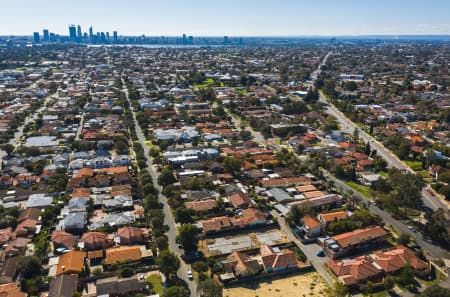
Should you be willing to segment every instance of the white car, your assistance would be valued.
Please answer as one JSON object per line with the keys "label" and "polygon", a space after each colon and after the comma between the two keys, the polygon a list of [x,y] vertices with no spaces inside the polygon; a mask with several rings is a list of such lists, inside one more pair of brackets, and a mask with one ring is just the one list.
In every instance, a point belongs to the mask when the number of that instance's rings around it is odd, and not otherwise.
{"label": "white car", "polygon": [[189,280],[193,280],[193,275],[191,270],[189,269],[186,270],[187,277],[188,275]]}

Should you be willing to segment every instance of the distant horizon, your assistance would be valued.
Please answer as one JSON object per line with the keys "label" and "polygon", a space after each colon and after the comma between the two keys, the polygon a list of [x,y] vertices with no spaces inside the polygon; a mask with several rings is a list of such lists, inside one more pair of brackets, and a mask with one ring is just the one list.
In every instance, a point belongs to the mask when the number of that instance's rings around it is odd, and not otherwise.
{"label": "distant horizon", "polygon": [[0,36],[29,36],[34,32],[41,32],[46,29],[59,35],[68,35],[68,24],[80,25],[85,33],[92,24],[94,32],[108,32],[117,31],[122,36],[178,36],[182,34],[206,37],[228,36],[243,37],[263,37],[336,36],[450,35],[450,1],[430,0],[424,5],[423,1],[415,0],[386,0],[370,1],[348,0],[344,2],[333,0],[312,1],[308,0],[230,0],[217,4],[207,0],[186,1],[182,0],[149,1],[141,0],[130,0],[126,2],[118,0],[79,0],[75,2],[70,1],[38,0],[14,0],[0,5]]}
{"label": "distant horizon", "polygon": [[[412,33],[398,34],[391,33],[389,34],[360,34],[324,35],[317,34],[311,35],[245,35],[204,35],[186,34],[186,36],[192,36],[195,38],[222,38],[226,36],[230,38],[309,38],[313,37],[322,38],[345,37],[389,37],[393,38],[398,37],[450,37],[450,33],[430,33],[416,34]],[[118,36],[123,37],[137,37],[141,36],[150,37],[160,37],[162,36],[170,38],[180,37],[186,33],[181,33],[177,35],[168,35],[162,34],[158,35],[138,34],[134,35],[122,34],[119,32]],[[33,32],[30,34],[8,34],[4,35],[0,34],[0,37],[33,37]],[[60,36],[66,37],[70,36],[67,34],[61,34],[54,32]],[[42,30],[38,31],[33,31],[42,34]],[[103,31],[106,32],[112,33],[114,31]],[[54,31],[49,30],[50,33]]]}

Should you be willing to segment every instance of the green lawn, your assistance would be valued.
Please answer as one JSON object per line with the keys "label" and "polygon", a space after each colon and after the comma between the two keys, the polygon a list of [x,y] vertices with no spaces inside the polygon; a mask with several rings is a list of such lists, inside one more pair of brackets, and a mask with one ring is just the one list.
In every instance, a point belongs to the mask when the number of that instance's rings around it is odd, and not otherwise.
{"label": "green lawn", "polygon": [[414,161],[404,160],[403,162],[409,166],[409,167],[415,171],[419,171],[423,169],[422,166],[422,162],[420,161]]}
{"label": "green lawn", "polygon": [[160,278],[157,274],[153,274],[148,277],[147,277],[146,281],[149,283],[152,288],[153,291],[161,296],[163,292],[163,286]]}
{"label": "green lawn", "polygon": [[352,181],[348,181],[344,183],[355,191],[359,192],[363,197],[367,199],[371,199],[371,197],[370,188],[366,186],[358,184]]}
{"label": "green lawn", "polygon": [[386,178],[388,176],[388,172],[386,171],[379,171],[376,173]]}
{"label": "green lawn", "polygon": [[214,79],[210,78],[209,78],[204,81],[204,82],[200,84],[197,84],[193,87],[198,88],[205,88],[214,86],[215,82]]}

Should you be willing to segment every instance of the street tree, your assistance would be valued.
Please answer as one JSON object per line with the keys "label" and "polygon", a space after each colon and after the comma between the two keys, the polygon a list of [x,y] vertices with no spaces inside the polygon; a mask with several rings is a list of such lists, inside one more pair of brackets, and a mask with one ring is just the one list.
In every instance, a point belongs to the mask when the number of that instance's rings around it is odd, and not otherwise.
{"label": "street tree", "polygon": [[158,255],[156,259],[156,263],[159,267],[159,270],[167,277],[165,278],[171,279],[175,276],[177,272],[180,267],[180,261],[177,256],[170,251],[168,250],[164,250]]}

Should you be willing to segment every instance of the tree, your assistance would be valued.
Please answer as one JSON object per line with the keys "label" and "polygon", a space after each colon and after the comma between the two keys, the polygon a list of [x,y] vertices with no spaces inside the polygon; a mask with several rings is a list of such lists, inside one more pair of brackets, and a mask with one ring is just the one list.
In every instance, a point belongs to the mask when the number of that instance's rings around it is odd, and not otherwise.
{"label": "tree", "polygon": [[364,294],[369,295],[372,293],[373,293],[374,287],[372,282],[370,281],[367,282],[367,283],[360,285],[360,289]]}
{"label": "tree", "polygon": [[319,95],[318,91],[314,89],[315,90],[309,89],[307,93],[304,98],[304,101],[309,104],[313,104],[314,103],[319,99]]}
{"label": "tree", "polygon": [[224,167],[225,170],[230,173],[236,172],[240,170],[242,165],[243,165],[243,160],[232,157],[225,157],[222,163]]}
{"label": "tree", "polygon": [[389,275],[385,277],[383,285],[384,287],[387,291],[391,291],[395,286],[395,278]]}
{"label": "tree", "polygon": [[130,277],[135,274],[135,272],[133,268],[129,267],[125,267],[121,269],[120,273],[121,277],[127,278],[125,277]]}
{"label": "tree", "polygon": [[33,278],[37,276],[40,276],[41,270],[41,262],[39,258],[35,256],[27,256],[22,259],[18,265],[18,269],[24,278]]}
{"label": "tree", "polygon": [[198,296],[203,297],[222,297],[223,295],[223,286],[215,281],[214,279],[207,279],[203,281],[201,281],[198,285],[197,290]]}
{"label": "tree", "polygon": [[175,210],[175,220],[179,223],[183,224],[192,223],[193,221],[192,215],[194,211],[190,209],[184,208],[186,207],[182,207]]}
{"label": "tree", "polygon": [[334,289],[336,296],[337,297],[346,297],[348,294],[348,290],[347,286],[339,282],[336,282],[334,285]]}
{"label": "tree", "polygon": [[179,228],[179,233],[177,237],[177,238],[183,247],[184,251],[195,251],[197,248],[198,239],[197,237],[200,232],[200,231],[197,226],[190,224],[185,224]]}
{"label": "tree", "polygon": [[156,238],[155,242],[158,249],[162,251],[163,250],[167,250],[168,248],[168,241],[167,237],[163,235]]}
{"label": "tree", "polygon": [[159,270],[167,277],[165,278],[171,279],[176,273],[180,267],[180,261],[177,256],[170,251],[168,250],[164,250],[158,255],[156,259],[156,263],[159,267]]}
{"label": "tree", "polygon": [[173,286],[171,287],[166,289],[163,294],[163,297],[189,297],[190,295],[188,289],[182,286]]}
{"label": "tree", "polygon": [[176,180],[173,174],[172,169],[171,171],[168,167],[162,169],[160,174],[158,178],[158,184],[160,184],[162,186],[166,186],[175,182]]}
{"label": "tree", "polygon": [[192,264],[192,267],[195,271],[200,272],[207,272],[209,268],[206,262],[202,261],[196,261],[196,262]]}
{"label": "tree", "polygon": [[397,278],[398,281],[401,285],[406,286],[414,284],[415,280],[414,279],[414,273],[413,269],[409,266],[405,266],[400,272]]}

